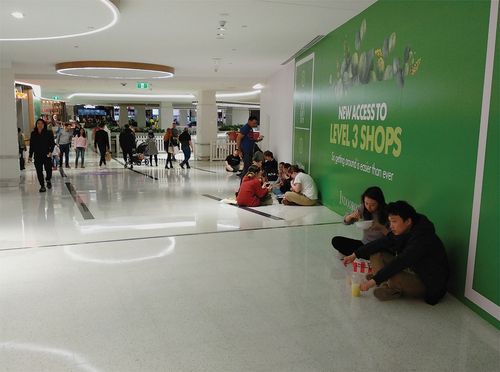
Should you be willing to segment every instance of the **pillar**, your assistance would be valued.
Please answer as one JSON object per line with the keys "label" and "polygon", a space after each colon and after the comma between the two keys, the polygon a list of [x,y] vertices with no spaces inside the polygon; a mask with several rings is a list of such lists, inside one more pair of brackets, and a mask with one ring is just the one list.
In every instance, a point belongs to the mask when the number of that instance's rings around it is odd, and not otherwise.
{"label": "pillar", "polygon": [[146,107],[144,106],[135,106],[135,118],[138,127],[145,127],[146,125]]}
{"label": "pillar", "polygon": [[250,115],[249,112],[248,108],[232,107],[234,108],[228,108],[226,114],[226,123],[227,125],[231,125],[246,124]]}
{"label": "pillar", "polygon": [[128,124],[128,107],[125,105],[120,105],[119,108],[119,123],[120,127],[122,127],[126,124]]}
{"label": "pillar", "polygon": [[182,109],[180,110],[179,111],[180,115],[179,116],[179,126],[186,127],[188,123],[187,116],[188,118],[188,110],[186,109]]}
{"label": "pillar", "polygon": [[210,141],[217,141],[217,109],[215,97],[215,91],[210,90],[208,91],[200,91],[198,94],[197,119],[197,136],[195,144],[194,143],[196,158],[200,160],[210,160]]}
{"label": "pillar", "polygon": [[67,103],[65,106],[66,108],[66,118],[62,121],[68,121],[74,119],[74,105],[72,104]]}
{"label": "pillar", "polygon": [[159,123],[161,129],[165,130],[172,127],[173,119],[173,109],[172,102],[161,102],[160,105],[160,119]]}
{"label": "pillar", "polygon": [[14,76],[10,62],[3,62],[0,66],[0,119],[2,136],[0,136],[0,186],[18,186],[19,182],[20,172],[18,150],[16,119],[15,86]]}

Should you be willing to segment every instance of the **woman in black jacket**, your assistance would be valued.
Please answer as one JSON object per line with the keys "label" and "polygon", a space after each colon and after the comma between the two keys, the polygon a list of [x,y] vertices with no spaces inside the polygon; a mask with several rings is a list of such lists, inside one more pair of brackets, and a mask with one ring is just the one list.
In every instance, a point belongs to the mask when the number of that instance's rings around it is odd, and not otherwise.
{"label": "woman in black jacket", "polygon": [[[48,189],[51,189],[52,165],[52,153],[54,146],[54,142],[53,133],[47,130],[47,123],[41,119],[36,120],[36,127],[31,133],[30,142],[30,146],[28,162],[31,162],[34,153],[34,164],[36,169],[37,177],[41,187],[40,187],[39,192],[46,192],[45,181],[46,180]],[[44,180],[43,168],[45,167],[46,177]]]}

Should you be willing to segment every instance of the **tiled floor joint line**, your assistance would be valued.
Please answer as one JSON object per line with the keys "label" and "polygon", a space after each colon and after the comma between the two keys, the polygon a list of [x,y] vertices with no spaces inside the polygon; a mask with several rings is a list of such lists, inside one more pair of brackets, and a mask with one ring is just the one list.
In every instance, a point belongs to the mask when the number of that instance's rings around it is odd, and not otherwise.
{"label": "tiled floor joint line", "polygon": [[22,250],[36,248],[53,248],[69,246],[98,244],[120,242],[137,241],[151,239],[159,239],[181,237],[197,236],[199,235],[218,234],[240,232],[264,230],[275,229],[292,228],[307,227],[329,225],[335,225],[342,224],[342,222],[329,222],[325,223],[320,223],[289,226],[280,226],[256,228],[241,229],[235,230],[213,231],[179,234],[142,237],[134,237],[118,239],[78,242],[70,242],[66,243],[45,245],[29,246],[8,248],[0,249],[0,252],[5,251],[9,251]]}
{"label": "tiled floor joint line", "polygon": [[66,182],[65,184],[78,207],[82,215],[82,216],[85,220],[94,219],[94,217],[90,211],[87,206],[81,199],[71,183],[70,182]]}

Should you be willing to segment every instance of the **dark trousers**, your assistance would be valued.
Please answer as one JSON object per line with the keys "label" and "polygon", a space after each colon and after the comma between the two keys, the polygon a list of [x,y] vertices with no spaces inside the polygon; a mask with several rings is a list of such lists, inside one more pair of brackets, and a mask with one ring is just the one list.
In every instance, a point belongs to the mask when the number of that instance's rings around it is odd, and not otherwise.
{"label": "dark trousers", "polygon": [[[40,186],[44,186],[45,184],[45,179],[50,182],[52,175],[52,158],[46,157],[36,158],[35,156],[34,163],[36,169],[37,175],[37,176]],[[46,176],[44,180],[43,168],[45,168]]]}
{"label": "dark trousers", "polygon": [[25,169],[25,165],[24,152],[24,148],[19,148],[19,156],[20,166],[20,170],[21,170]]}
{"label": "dark trousers", "polygon": [[152,167],[153,163],[152,161],[153,157],[154,156],[156,167],[158,164],[158,160],[157,155],[150,155],[150,164]]}
{"label": "dark trousers", "polygon": [[70,144],[61,144],[59,145],[61,154],[60,161],[60,166],[62,166],[63,162],[63,158],[65,155],[65,165],[68,166],[69,166],[69,158],[70,148]]}
{"label": "dark trousers", "polygon": [[127,159],[131,160],[130,161],[131,166],[132,164],[132,149],[122,149],[123,154],[123,158],[126,165],[127,163]]}
{"label": "dark trousers", "polygon": [[341,236],[337,236],[332,239],[332,244],[335,249],[344,255],[347,256],[351,255],[355,251],[359,248],[364,245],[362,241]]}
{"label": "dark trousers", "polygon": [[188,162],[190,158],[191,154],[191,150],[190,146],[182,146],[182,150],[184,155],[184,160],[185,161],[181,162],[189,167],[189,163]]}
{"label": "dark trousers", "polygon": [[252,165],[253,152],[243,152],[243,168],[240,178],[241,176],[240,185],[243,178],[247,172],[249,167]]}
{"label": "dark trousers", "polygon": [[174,154],[169,152],[167,154],[166,166],[164,167],[167,168],[170,163],[170,167],[173,168],[172,161],[173,157],[174,159]]}
{"label": "dark trousers", "polygon": [[107,147],[105,146],[101,147],[99,147],[100,156],[100,160],[99,165],[100,167],[102,164],[106,165],[106,159],[105,161],[106,151]]}

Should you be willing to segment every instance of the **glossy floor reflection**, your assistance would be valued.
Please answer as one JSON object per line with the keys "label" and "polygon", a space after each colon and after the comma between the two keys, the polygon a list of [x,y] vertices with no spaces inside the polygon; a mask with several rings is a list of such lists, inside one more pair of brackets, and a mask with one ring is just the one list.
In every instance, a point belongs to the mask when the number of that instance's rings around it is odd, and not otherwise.
{"label": "glossy floor reflection", "polygon": [[53,189],[41,195],[31,163],[24,173],[19,188],[0,188],[1,225],[0,268],[0,371],[380,371],[496,371],[500,369],[499,332],[448,294],[440,305],[432,307],[418,300],[404,299],[379,303],[369,291],[354,299],[346,285],[343,267],[332,251],[330,240],[333,235],[361,236],[357,228],[341,226],[340,217],[323,206],[309,207],[272,206],[246,209],[220,203],[220,198],[233,197],[238,185],[237,177],[226,173],[222,163],[192,162],[191,170],[165,170],[163,158],[158,167],[138,166],[132,171],[124,169],[120,159],[112,160],[106,169],[97,169],[95,155],[87,152],[86,169],[65,169],[54,174]]}

